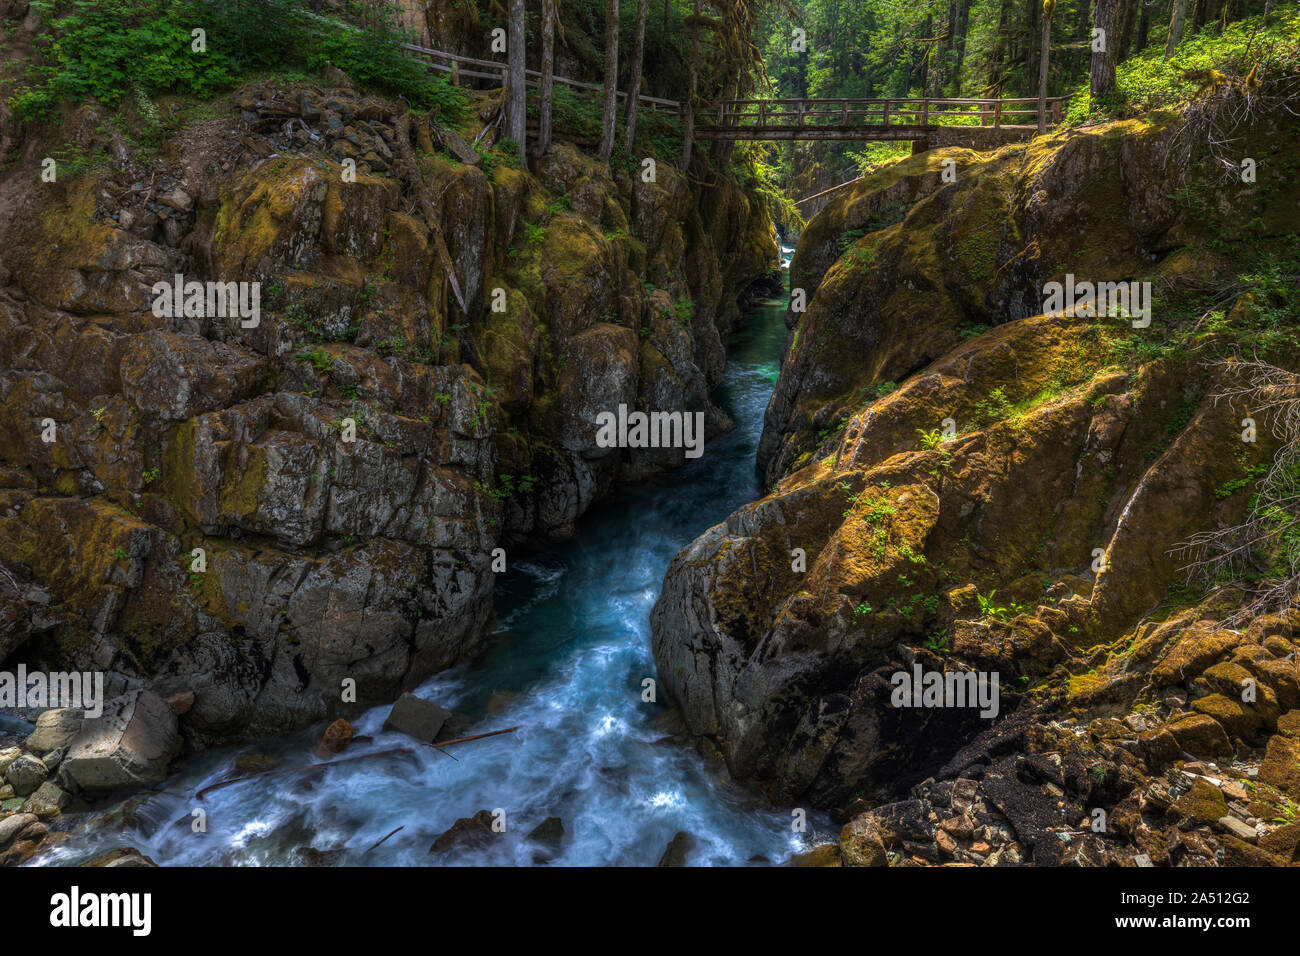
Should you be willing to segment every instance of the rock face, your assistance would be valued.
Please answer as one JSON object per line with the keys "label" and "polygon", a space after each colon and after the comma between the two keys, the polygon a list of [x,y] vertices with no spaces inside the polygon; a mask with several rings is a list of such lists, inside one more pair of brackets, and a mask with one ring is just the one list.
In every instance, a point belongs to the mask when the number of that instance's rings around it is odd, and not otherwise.
{"label": "rock face", "polygon": [[59,772],[82,790],[94,792],[145,786],[161,782],[165,777],[168,763],[179,752],[180,746],[176,717],[164,699],[149,691],[136,691],[106,702],[101,717],[85,719],[80,731],[72,742]]}
{"label": "rock face", "polygon": [[[663,163],[657,185],[642,183],[560,143],[532,175],[501,162],[462,164],[432,145],[440,129],[416,122],[405,145],[397,106],[351,89],[255,84],[234,93],[227,117],[186,133],[148,162],[125,151],[114,169],[60,178],[0,225],[0,658],[36,669],[106,671],[110,694],[141,687],[194,700],[180,717],[184,740],[196,747],[346,716],[398,695],[431,673],[474,655],[485,642],[493,588],[492,551],[570,535],[579,516],[616,484],[683,464],[681,449],[601,449],[589,420],[617,403],[707,413],[710,435],[728,424],[707,398],[724,365],[720,336],[738,321],[737,297],[776,260],[766,209],[727,177],[703,191]],[[239,313],[156,309],[156,282],[259,283],[257,321]],[[85,106],[71,125],[90,143],[102,116]],[[31,171],[15,167],[0,182],[6,190]],[[355,181],[344,176],[343,159],[357,161]]]}
{"label": "rock face", "polygon": [[[846,825],[839,848],[845,865],[1038,864],[1289,862],[1296,845],[1275,823],[1300,796],[1284,721],[1298,698],[1295,642],[1300,608],[1253,612],[1231,626],[1221,623],[1246,598],[1233,591],[1204,600],[1187,591],[1178,544],[1242,519],[1254,482],[1278,452],[1276,435],[1242,441],[1243,408],[1222,397],[1236,379],[1223,339],[1182,317],[1205,314],[1204,290],[1242,267],[1217,245],[1245,242],[1239,226],[1254,215],[1260,242],[1282,244],[1288,227],[1273,206],[1300,202],[1295,183],[1273,176],[1265,189],[1231,194],[1222,218],[1168,196],[1159,159],[1184,164],[1193,184],[1211,165],[1177,152],[1170,126],[1134,120],[987,153],[933,150],[888,167],[831,202],[801,238],[791,278],[810,292],[808,312],[789,316],[793,327],[760,449],[771,490],[704,533],[674,558],[651,618],[659,680],[706,751],[722,755],[732,775],[783,803],[831,808]],[[1069,274],[1092,281],[1149,280],[1165,290],[1149,326],[1075,309],[1043,315],[1043,284]],[[897,693],[915,673],[948,682],[998,677],[996,708]],[[1244,135],[1261,151],[1292,148],[1296,130],[1264,117]],[[1231,306],[1220,331],[1250,346],[1258,326],[1250,296]],[[1227,795],[1202,812],[1178,801],[1200,776]],[[958,182],[945,184],[935,173],[946,158],[957,160]],[[1109,832],[1092,828],[1093,809],[1116,823]],[[1269,353],[1295,372],[1293,348]]]}
{"label": "rock face", "polygon": [[[772,482],[807,460],[827,433],[842,425],[882,384],[902,382],[981,328],[1042,313],[1045,283],[1072,275],[1094,282],[1140,279],[1177,286],[1205,278],[1206,269],[1232,267],[1213,251],[1187,252],[1205,242],[1203,213],[1170,195],[1167,158],[1180,150],[1181,119],[1167,117],[1162,121],[1132,120],[981,153],[960,149],[930,150],[880,170],[837,195],[802,235],[791,268],[791,286],[807,290],[808,311],[787,317],[793,331],[780,379],[767,410],[758,459]],[[1279,177],[1268,184],[1290,195],[1272,203],[1261,190],[1232,197],[1238,208],[1217,223],[1221,240],[1288,235],[1293,190]],[[1261,121],[1250,133],[1252,145],[1268,150],[1287,127],[1275,119]],[[957,181],[943,183],[942,165],[954,161]],[[1258,225],[1248,233],[1245,223],[1258,218]]]}

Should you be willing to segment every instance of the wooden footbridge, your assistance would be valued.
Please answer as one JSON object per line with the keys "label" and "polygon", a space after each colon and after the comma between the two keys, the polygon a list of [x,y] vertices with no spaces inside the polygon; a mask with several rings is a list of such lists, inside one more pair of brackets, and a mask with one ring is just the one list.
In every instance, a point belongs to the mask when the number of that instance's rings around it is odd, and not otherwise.
{"label": "wooden footbridge", "polygon": [[[732,140],[867,140],[886,141],[927,140],[942,127],[951,135],[964,127],[1032,130],[1038,127],[1038,100],[1034,98],[998,99],[974,98],[896,98],[890,99],[804,98],[800,99],[732,100],[718,102],[705,116],[717,115],[717,123],[703,124],[697,120],[696,135],[699,139]],[[1044,117],[1048,128],[1059,123],[1069,98],[1056,97],[1046,100]]]}
{"label": "wooden footbridge", "polygon": [[[1036,98],[991,99],[983,98],[896,98],[890,99],[806,98],[798,99],[749,99],[723,100],[695,111],[695,138],[699,140],[752,141],[757,140],[927,141],[941,128],[954,145],[961,143],[963,129],[993,128],[1031,132],[1039,127],[1039,104]],[[450,74],[453,84],[467,78],[508,84],[508,68],[505,62],[470,58],[409,44],[406,50],[427,58],[431,68]],[[1050,128],[1062,120],[1069,98],[1053,96],[1045,101],[1043,127]],[[685,115],[685,106],[679,101],[643,95],[638,98],[642,108],[652,111],[665,110]],[[553,82],[598,92],[603,86],[555,76]],[[525,81],[536,86],[540,73],[528,69]],[[619,90],[618,97],[625,99],[627,94]]]}

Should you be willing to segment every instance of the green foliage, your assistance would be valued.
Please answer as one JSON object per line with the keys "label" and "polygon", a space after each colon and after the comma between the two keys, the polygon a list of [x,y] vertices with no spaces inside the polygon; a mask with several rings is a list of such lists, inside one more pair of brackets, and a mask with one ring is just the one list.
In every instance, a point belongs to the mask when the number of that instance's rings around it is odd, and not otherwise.
{"label": "green foliage", "polygon": [[981,615],[983,617],[997,620],[1005,623],[1015,616],[1029,611],[1028,607],[1013,601],[1006,606],[1000,605],[994,601],[996,589],[987,595],[977,594]]}
{"label": "green foliage", "polygon": [[328,373],[333,365],[333,360],[330,354],[322,348],[318,346],[312,349],[299,352],[299,358],[310,363],[318,373]]}
{"label": "green foliage", "polygon": [[1255,68],[1264,76],[1286,75],[1300,70],[1300,4],[1280,5],[1267,23],[1262,16],[1247,17],[1222,28],[1216,21],[1193,35],[1189,18],[1188,31],[1172,57],[1165,59],[1163,42],[1155,43],[1139,54],[1118,64],[1116,74],[1116,94],[1108,103],[1090,104],[1087,79],[1083,79],[1072,95],[1067,121],[1072,124],[1108,117],[1128,115],[1186,101],[1228,76],[1243,77]]}
{"label": "green foliage", "polygon": [[[405,36],[397,29],[392,7],[347,4],[348,17],[364,16],[364,30],[313,13],[297,0],[75,0],[71,5],[50,0],[35,0],[32,6],[51,29],[38,38],[39,62],[12,103],[17,115],[25,119],[46,115],[60,98],[79,102],[91,97],[113,107],[134,89],[143,119],[151,119],[150,91],[205,97],[236,84],[245,76],[262,70],[301,67],[314,72],[331,63],[362,84],[392,95],[402,94],[418,109],[438,109],[443,116],[457,116],[465,101],[464,94],[400,49]],[[205,31],[203,52],[194,51],[192,31],[200,26]]]}
{"label": "green foliage", "polygon": [[859,176],[867,176],[883,166],[910,155],[910,142],[866,142],[860,151],[848,151],[847,156],[856,165]]}
{"label": "green foliage", "polygon": [[937,428],[930,430],[916,429],[920,439],[921,447],[926,450],[930,450],[935,448],[944,441],[949,440],[942,428]]}
{"label": "green foliage", "polygon": [[777,149],[773,144],[758,142],[741,142],[733,154],[733,167],[742,186],[762,199],[767,206],[773,220],[793,230],[802,230],[805,224],[804,220],[793,200],[781,189],[782,173],[778,166]]}
{"label": "green foliage", "polygon": [[536,246],[541,244],[545,239],[546,231],[546,227],[538,224],[529,223],[525,223],[523,228],[524,230],[524,241],[529,246]]}
{"label": "green foliage", "polygon": [[988,396],[976,403],[974,410],[974,418],[977,428],[1010,417],[1015,411],[1014,406],[1007,397],[1003,388],[999,386],[991,391]]}

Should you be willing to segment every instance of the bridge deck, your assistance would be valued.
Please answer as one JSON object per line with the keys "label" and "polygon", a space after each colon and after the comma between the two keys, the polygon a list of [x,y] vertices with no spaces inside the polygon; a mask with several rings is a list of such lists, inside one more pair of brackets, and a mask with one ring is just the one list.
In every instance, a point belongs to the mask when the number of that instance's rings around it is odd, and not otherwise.
{"label": "bridge deck", "polygon": [[[843,140],[924,141],[942,127],[1029,130],[1037,129],[1038,101],[1033,98],[902,98],[880,99],[840,98],[723,100],[696,112],[695,138],[702,140]],[[498,82],[504,87],[508,82],[506,62],[469,58],[407,43],[406,50],[425,57],[431,67],[451,74],[453,84],[469,78]],[[642,94],[637,98],[648,109],[684,114],[685,108],[681,102]],[[1044,120],[1050,128],[1061,122],[1069,97],[1054,97],[1046,99]],[[555,76],[554,82],[599,92],[601,85]],[[536,85],[541,75],[528,69],[525,83]],[[617,97],[626,98],[626,93],[618,90]]]}

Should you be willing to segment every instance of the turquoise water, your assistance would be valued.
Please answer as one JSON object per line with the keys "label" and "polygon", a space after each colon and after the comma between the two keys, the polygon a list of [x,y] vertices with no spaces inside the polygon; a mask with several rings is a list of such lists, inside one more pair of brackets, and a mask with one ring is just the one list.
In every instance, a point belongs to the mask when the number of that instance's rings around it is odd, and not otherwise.
{"label": "turquoise water", "polygon": [[[259,745],[208,753],[193,759],[164,792],[130,801],[96,823],[83,826],[44,862],[72,862],[121,844],[136,846],[162,864],[284,864],[300,859],[303,846],[328,852],[336,862],[367,865],[474,864],[532,864],[537,848],[523,837],[546,817],[560,817],[567,837],[551,865],[654,865],[678,830],[695,838],[690,864],[735,865],[761,859],[777,862],[829,836],[824,824],[820,834],[792,832],[790,810],[771,807],[727,783],[692,747],[670,738],[665,705],[641,702],[642,679],[654,675],[648,620],[670,559],[689,541],[761,492],[754,460],[764,410],[776,379],[785,334],[780,303],[773,301],[754,309],[744,331],[729,341],[727,373],[714,398],[735,420],[734,430],[708,444],[703,456],[668,476],[628,490],[584,516],[574,543],[519,561],[496,582],[496,635],[483,658],[430,679],[416,693],[471,717],[470,734],[519,725],[516,733],[453,747],[455,759],[380,729],[389,707],[374,708],[354,725],[374,740],[349,747],[346,757],[411,746],[411,756],[383,757],[306,776],[289,775],[235,784],[196,800],[195,791],[230,776],[235,757],[271,750]],[[505,833],[478,846],[432,855],[429,844],[455,821],[481,810],[504,810]],[[303,734],[274,747],[283,767],[310,764],[313,738]],[[192,810],[206,810],[206,832],[194,833]],[[368,848],[399,826],[404,828],[372,851]]]}

